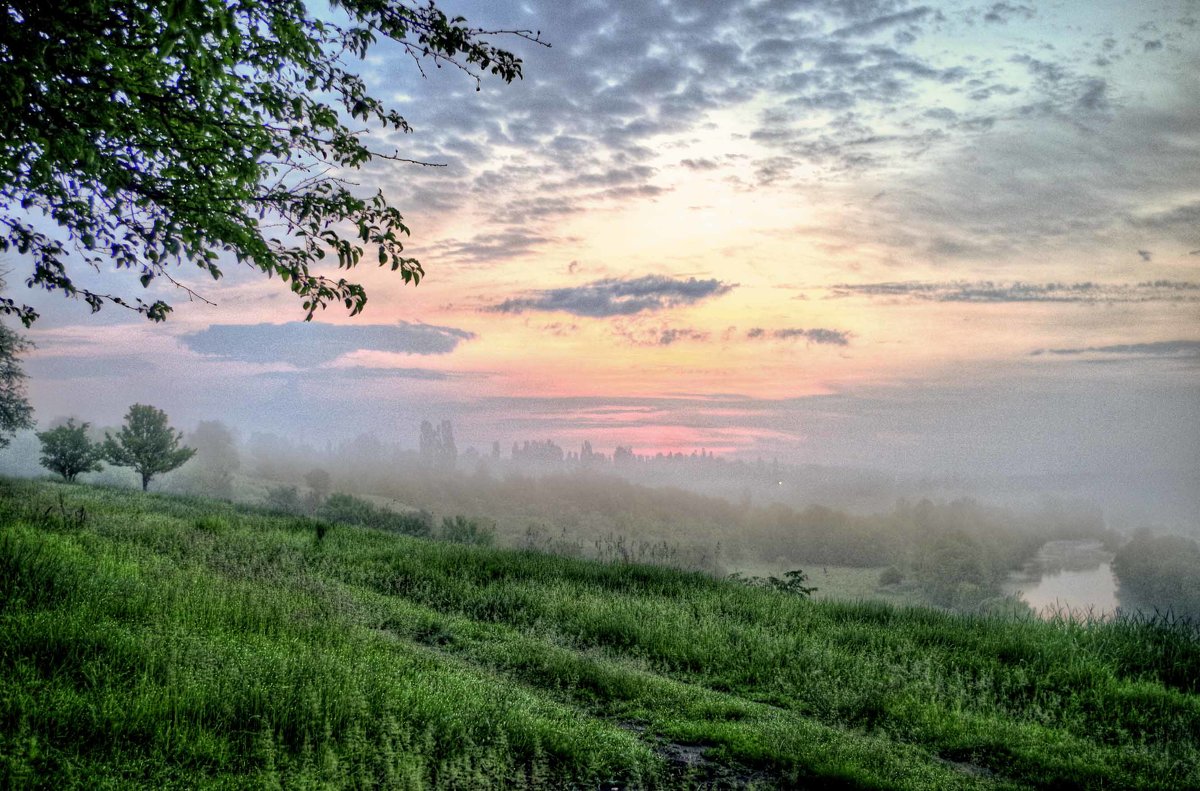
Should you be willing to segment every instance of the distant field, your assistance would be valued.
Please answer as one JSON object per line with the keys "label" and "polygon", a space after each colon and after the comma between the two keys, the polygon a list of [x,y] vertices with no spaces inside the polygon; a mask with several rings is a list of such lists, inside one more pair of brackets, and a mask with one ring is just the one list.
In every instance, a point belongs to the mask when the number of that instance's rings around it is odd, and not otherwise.
{"label": "distant field", "polygon": [[[1090,624],[976,617],[874,602],[815,601],[677,571],[448,544],[287,517],[223,503],[82,486],[0,481],[0,788],[695,788],[1200,788],[1200,639],[1191,627],[1128,621]],[[823,595],[855,597],[878,582],[878,570],[805,568]]]}

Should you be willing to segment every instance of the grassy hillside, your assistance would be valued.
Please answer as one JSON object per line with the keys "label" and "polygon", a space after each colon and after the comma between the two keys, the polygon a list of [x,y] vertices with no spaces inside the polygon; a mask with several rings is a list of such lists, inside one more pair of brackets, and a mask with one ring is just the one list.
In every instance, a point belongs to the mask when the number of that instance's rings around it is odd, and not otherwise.
{"label": "grassy hillside", "polygon": [[1190,627],[1128,622],[1090,625],[962,616],[925,609],[808,600],[675,571],[439,543],[335,525],[318,542],[316,523],[214,502],[78,486],[0,481],[0,787],[294,788],[325,787],[564,788],[740,786],[849,788],[1200,787],[1200,640]]}

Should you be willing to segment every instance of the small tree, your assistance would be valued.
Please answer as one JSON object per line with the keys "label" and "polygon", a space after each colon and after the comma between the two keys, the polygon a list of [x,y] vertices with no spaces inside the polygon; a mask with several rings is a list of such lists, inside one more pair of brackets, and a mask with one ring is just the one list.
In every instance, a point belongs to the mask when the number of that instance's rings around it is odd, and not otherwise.
{"label": "small tree", "polygon": [[67,482],[74,482],[78,474],[101,471],[104,466],[100,463],[104,456],[103,448],[99,444],[91,442],[87,436],[88,422],[76,425],[73,418],[62,425],[44,432],[40,432],[36,435],[42,444],[41,464],[48,469],[63,476]]}
{"label": "small tree", "polygon": [[149,405],[133,404],[125,417],[125,424],[118,433],[116,438],[107,433],[103,448],[105,459],[116,466],[131,467],[141,475],[143,492],[154,475],[174,470],[190,459],[195,453],[195,449],[179,446],[183,434],[170,426],[165,412]]}

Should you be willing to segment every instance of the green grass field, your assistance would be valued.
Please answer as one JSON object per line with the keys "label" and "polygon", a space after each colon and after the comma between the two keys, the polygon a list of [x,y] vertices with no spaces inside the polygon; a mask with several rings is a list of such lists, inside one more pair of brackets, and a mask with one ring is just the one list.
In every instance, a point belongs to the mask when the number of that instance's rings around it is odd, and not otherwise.
{"label": "green grass field", "polygon": [[1200,638],[1191,626],[1127,621],[1086,624],[968,616],[878,603],[815,601],[672,570],[453,545],[334,525],[318,542],[316,523],[217,502],[80,486],[0,481],[0,788],[611,788],[615,787],[1012,788],[1200,788]]}

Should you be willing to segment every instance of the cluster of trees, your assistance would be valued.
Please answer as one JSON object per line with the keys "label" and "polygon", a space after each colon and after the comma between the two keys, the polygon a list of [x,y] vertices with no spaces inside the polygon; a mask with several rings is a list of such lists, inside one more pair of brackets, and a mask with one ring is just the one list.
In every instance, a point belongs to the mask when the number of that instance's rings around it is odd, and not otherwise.
{"label": "cluster of trees", "polygon": [[419,452],[422,460],[427,466],[436,467],[443,470],[454,470],[458,459],[458,451],[455,443],[452,423],[448,420],[443,420],[440,425],[435,428],[429,420],[424,420],[420,427]]}
{"label": "cluster of trees", "polygon": [[525,441],[523,445],[513,444],[511,451],[512,462],[533,465],[561,465],[566,459],[564,449],[549,439],[545,441]]}
{"label": "cluster of trees", "polygon": [[1200,543],[1193,539],[1181,536],[1167,535],[1157,536],[1147,529],[1140,529],[1116,553],[1111,566],[1119,584],[1119,597],[1124,606],[1134,605],[1145,610],[1154,609],[1168,611],[1200,621]]}
{"label": "cluster of trees", "polygon": [[1025,542],[1017,541],[1023,551],[1012,558],[1013,541],[998,540],[993,536],[974,534],[959,528],[927,533],[919,539],[911,554],[908,566],[911,579],[919,588],[926,599],[941,606],[953,608],[971,608],[985,601],[1002,595],[1001,584],[1012,570],[1034,553],[1044,540],[1031,533]]}
{"label": "cluster of trees", "polygon": [[[131,467],[141,476],[143,491],[155,475],[176,469],[190,459],[195,451],[179,444],[183,436],[171,428],[166,414],[153,406],[134,404],[125,416],[125,423],[115,437],[107,432],[103,442],[93,442],[88,433],[90,424],[68,419],[64,424],[36,434],[41,444],[40,464],[71,482],[79,475],[102,470],[104,460],[115,466]],[[16,431],[34,428],[33,411],[26,394],[26,376],[20,363],[20,354],[28,350],[31,344],[11,329],[0,323],[0,448],[7,447]]]}
{"label": "cluster of trees", "polygon": [[42,444],[41,465],[61,475],[68,481],[74,481],[79,474],[103,470],[103,460],[115,466],[130,467],[141,477],[142,489],[146,490],[154,476],[176,469],[193,457],[197,450],[181,445],[183,435],[171,427],[165,412],[149,405],[133,404],[125,417],[125,423],[115,436],[106,432],[104,442],[93,442],[88,435],[89,423],[76,424],[72,418],[62,425],[37,434]]}
{"label": "cluster of trees", "polygon": [[222,499],[232,499],[234,495],[234,478],[241,466],[241,457],[234,434],[230,428],[218,421],[201,421],[185,438],[186,445],[195,451],[193,457],[174,477],[178,486],[184,490]]}

